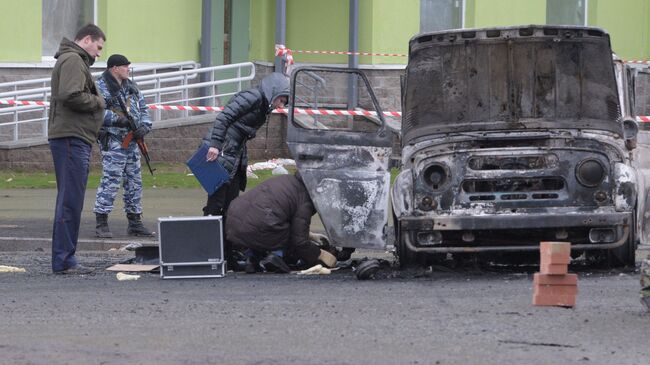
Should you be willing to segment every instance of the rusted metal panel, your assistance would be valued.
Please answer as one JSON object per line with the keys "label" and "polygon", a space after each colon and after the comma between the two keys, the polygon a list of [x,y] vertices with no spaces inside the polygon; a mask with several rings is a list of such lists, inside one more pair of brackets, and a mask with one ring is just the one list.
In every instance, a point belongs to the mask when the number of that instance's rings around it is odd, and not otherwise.
{"label": "rusted metal panel", "polygon": [[424,134],[465,130],[528,129],[536,127],[535,121],[562,120],[575,126],[620,131],[620,127],[616,122],[619,116],[616,85],[608,34],[595,28],[532,26],[528,28],[509,28],[429,33],[416,36],[410,42],[409,63],[407,67],[404,106],[403,143],[407,144]]}

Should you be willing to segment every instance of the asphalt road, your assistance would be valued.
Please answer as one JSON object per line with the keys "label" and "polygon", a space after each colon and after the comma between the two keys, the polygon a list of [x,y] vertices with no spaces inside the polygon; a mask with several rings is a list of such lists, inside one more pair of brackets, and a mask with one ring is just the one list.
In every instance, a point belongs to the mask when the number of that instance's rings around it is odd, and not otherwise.
{"label": "asphalt road", "polygon": [[[643,311],[638,299],[639,282],[637,272],[573,267],[579,274],[578,304],[574,309],[532,306],[532,274],[537,268],[468,267],[407,270],[384,269],[374,281],[359,281],[349,268],[328,276],[306,277],[295,275],[229,273],[224,279],[162,280],[155,274],[145,274],[137,281],[117,281],[115,274],[102,270],[133,255],[125,252],[107,250],[132,240],[123,235],[126,223],[121,213],[111,217],[116,240],[94,241],[93,193],[89,191],[84,212],[79,257],[81,262],[98,270],[95,274],[78,277],[51,275],[48,240],[55,195],[53,190],[7,190],[0,192],[0,238],[0,264],[25,268],[27,273],[0,273],[0,364],[483,364],[521,363],[532,364],[646,364],[650,358],[650,314]],[[198,190],[146,190],[145,195],[145,221],[153,227],[158,216],[198,215],[205,196]],[[363,252],[355,254],[358,259],[369,254],[391,260],[391,254]]]}
{"label": "asphalt road", "polygon": [[649,331],[650,315],[644,312],[638,301],[639,277],[633,272],[579,270],[579,294],[576,308],[532,307],[532,274],[529,270],[505,271],[492,268],[460,268],[451,272],[420,270],[402,271],[385,269],[376,280],[358,281],[351,270],[343,270],[328,276],[306,277],[293,274],[229,274],[221,279],[164,280],[153,274],[143,274],[138,281],[117,281],[115,274],[100,270],[127,257],[128,252],[81,252],[79,260],[99,270],[96,274],[78,277],[51,275],[49,267],[49,252],[26,252],[0,253],[0,263],[26,268],[27,273],[0,273],[0,363],[7,364],[504,364],[553,364],[646,364],[650,358]]}

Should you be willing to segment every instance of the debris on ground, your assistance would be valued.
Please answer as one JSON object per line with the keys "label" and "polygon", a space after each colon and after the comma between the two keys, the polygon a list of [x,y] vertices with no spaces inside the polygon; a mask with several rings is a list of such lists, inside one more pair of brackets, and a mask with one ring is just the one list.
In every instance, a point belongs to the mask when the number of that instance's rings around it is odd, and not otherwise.
{"label": "debris on ground", "polygon": [[285,175],[289,174],[288,170],[281,165],[278,166],[272,170],[272,175]]}
{"label": "debris on ground", "polygon": [[248,166],[251,171],[262,170],[272,170],[280,166],[295,166],[296,164],[294,160],[290,159],[272,159],[265,162],[258,162]]}
{"label": "debris on ground", "polygon": [[120,247],[119,250],[120,251],[124,252],[125,251],[134,251],[139,248],[143,246],[141,243],[135,242]]}
{"label": "debris on ground", "polygon": [[300,275],[327,275],[332,273],[331,269],[327,268],[320,264],[318,264],[308,269],[300,271],[296,274]]}
{"label": "debris on ground", "polygon": [[0,265],[0,273],[23,273],[27,271],[23,268],[16,267],[3,265]]}
{"label": "debris on ground", "polygon": [[129,281],[138,280],[140,277],[140,275],[127,274],[122,272],[118,272],[116,275],[117,280],[120,281]]}
{"label": "debris on ground", "polygon": [[259,179],[259,176],[254,173],[250,168],[250,166],[249,165],[246,172],[247,178],[252,179]]}
{"label": "debris on ground", "polygon": [[133,272],[151,272],[159,270],[159,265],[134,264],[125,264],[119,263],[121,264],[116,264],[107,268],[106,267],[106,271]]}

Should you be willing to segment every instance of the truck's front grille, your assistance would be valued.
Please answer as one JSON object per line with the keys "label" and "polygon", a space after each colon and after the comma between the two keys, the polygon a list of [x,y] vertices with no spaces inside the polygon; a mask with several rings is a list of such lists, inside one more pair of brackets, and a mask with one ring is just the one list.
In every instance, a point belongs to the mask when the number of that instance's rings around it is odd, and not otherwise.
{"label": "truck's front grille", "polygon": [[479,179],[465,180],[462,184],[462,188],[465,193],[503,193],[526,192],[537,192],[558,191],[564,189],[565,185],[564,180],[558,177],[545,177],[541,178],[513,178],[491,179]]}

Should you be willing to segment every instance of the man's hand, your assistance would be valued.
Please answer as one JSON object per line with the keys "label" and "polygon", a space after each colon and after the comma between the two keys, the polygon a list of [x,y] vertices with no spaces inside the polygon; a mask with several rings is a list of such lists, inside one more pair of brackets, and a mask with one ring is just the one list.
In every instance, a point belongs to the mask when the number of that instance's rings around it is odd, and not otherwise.
{"label": "man's hand", "polygon": [[133,134],[136,139],[140,139],[144,137],[145,135],[149,133],[150,129],[150,128],[145,125],[140,125],[134,132],[133,130]]}
{"label": "man's hand", "polygon": [[119,116],[117,120],[114,122],[114,126],[122,128],[128,128],[129,126],[129,122],[128,118],[123,116]]}
{"label": "man's hand", "polygon": [[210,147],[206,156],[206,160],[209,161],[214,161],[217,159],[219,152],[219,150],[215,147]]}

